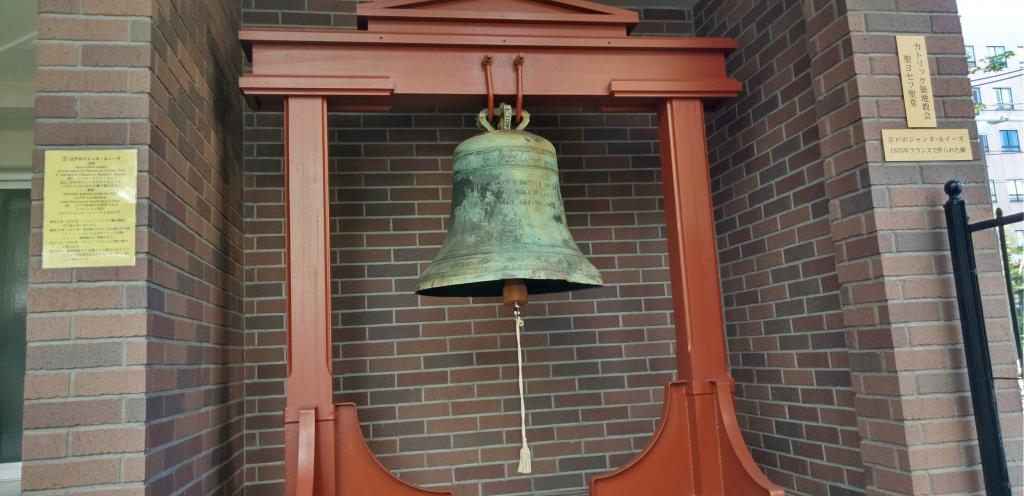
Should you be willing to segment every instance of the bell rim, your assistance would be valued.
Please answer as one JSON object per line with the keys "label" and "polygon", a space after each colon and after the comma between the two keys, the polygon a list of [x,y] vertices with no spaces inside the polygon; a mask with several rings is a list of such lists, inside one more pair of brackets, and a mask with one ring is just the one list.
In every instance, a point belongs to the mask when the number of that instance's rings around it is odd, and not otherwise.
{"label": "bell rim", "polygon": [[[533,295],[562,293],[604,287],[603,280],[599,283],[592,283],[573,281],[562,279],[503,278],[501,279],[491,279],[459,284],[451,284],[416,289],[415,294],[423,296],[438,297],[501,297],[504,282],[508,280],[517,279],[524,281],[528,289],[528,293]],[[557,285],[557,289],[539,289],[549,284]],[[474,288],[493,286],[493,290],[483,291]]]}
{"label": "bell rim", "polygon": [[[605,285],[600,272],[580,251],[546,250],[544,251],[521,252],[520,255],[533,257],[537,261],[549,256],[554,256],[561,260],[570,260],[572,264],[558,264],[552,263],[534,268],[511,267],[501,260],[505,252],[499,251],[476,253],[434,260],[422,273],[417,282],[416,294],[435,293],[438,288],[475,285],[479,285],[512,279],[522,279],[528,281],[543,281],[562,282],[570,287],[564,289],[540,291],[544,293],[570,291],[591,287],[599,287]],[[493,293],[489,291],[484,294],[469,294],[464,296],[489,296]],[[535,282],[534,286],[543,285]]]}

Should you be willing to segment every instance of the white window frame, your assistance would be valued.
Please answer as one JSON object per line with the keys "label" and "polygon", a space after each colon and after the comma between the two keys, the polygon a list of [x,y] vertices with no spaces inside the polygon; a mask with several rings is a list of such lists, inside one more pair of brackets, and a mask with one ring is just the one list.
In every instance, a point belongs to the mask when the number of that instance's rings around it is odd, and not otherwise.
{"label": "white window frame", "polygon": [[6,171],[0,170],[0,189],[30,189],[31,185],[31,172],[26,170],[14,170]]}
{"label": "white window frame", "polygon": [[[986,48],[989,59],[997,56],[1002,54],[1006,52],[1005,46],[987,46]],[[1008,61],[1004,61],[1003,66],[1002,64],[1001,69],[1006,69],[1008,66]]]}
{"label": "white window frame", "polygon": [[1007,188],[1009,197],[1009,201],[1015,203],[1024,201],[1024,179],[1009,179],[1007,182]]}
{"label": "white window frame", "polygon": [[0,483],[17,481],[21,480],[22,462],[15,462],[11,463],[0,463]]}
{"label": "white window frame", "polygon": [[[996,110],[1012,110],[1014,107],[1012,88],[1006,87],[993,88],[996,96]],[[1004,100],[1004,94],[1006,98]]]}

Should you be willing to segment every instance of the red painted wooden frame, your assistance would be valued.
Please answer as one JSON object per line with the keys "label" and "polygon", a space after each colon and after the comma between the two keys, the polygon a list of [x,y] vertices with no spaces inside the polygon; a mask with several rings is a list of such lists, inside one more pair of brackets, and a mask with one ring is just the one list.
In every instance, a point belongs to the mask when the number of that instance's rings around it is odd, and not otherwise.
{"label": "red painted wooden frame", "polygon": [[629,31],[638,19],[635,13],[581,0],[382,0],[358,5],[360,30],[244,29],[239,35],[252,60],[252,72],[241,77],[240,85],[252,106],[285,111],[288,298],[288,371],[285,416],[286,495],[421,495],[450,493],[420,489],[401,482],[381,466],[365,445],[353,405],[332,404],[330,279],[327,180],[327,111],[384,111],[408,105],[484,105],[487,89],[481,62],[486,55],[493,59],[494,91],[500,97],[515,94],[514,57],[525,56],[524,89],[531,105],[596,105],[608,111],[654,111],[658,113],[676,333],[678,381],[667,384],[663,417],[649,447],[627,466],[591,481],[592,496],[729,494],[734,495],[782,495],[782,491],[761,473],[744,445],[734,412],[732,384],[727,365],[704,128],[702,99],[735,96],[742,87],[726,75],[724,54],[736,46],[732,40],[716,38],[629,37]]}

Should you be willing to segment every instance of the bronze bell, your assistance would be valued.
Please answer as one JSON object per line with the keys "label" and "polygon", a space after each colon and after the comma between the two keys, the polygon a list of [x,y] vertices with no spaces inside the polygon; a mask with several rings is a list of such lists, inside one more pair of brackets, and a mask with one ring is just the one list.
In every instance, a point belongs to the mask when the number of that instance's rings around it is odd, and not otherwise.
{"label": "bronze bell", "polygon": [[[603,285],[600,273],[579,250],[568,229],[559,187],[555,149],[548,140],[523,130],[529,122],[529,114],[523,110],[521,121],[515,129],[511,128],[513,110],[509,105],[501,104],[501,123],[497,130],[487,121],[487,110],[479,112],[478,122],[485,131],[460,143],[454,153],[450,226],[443,245],[430,265],[418,279],[417,294],[432,296],[501,296],[508,280],[513,282],[531,294],[559,292]],[[526,301],[523,293],[517,301]]]}

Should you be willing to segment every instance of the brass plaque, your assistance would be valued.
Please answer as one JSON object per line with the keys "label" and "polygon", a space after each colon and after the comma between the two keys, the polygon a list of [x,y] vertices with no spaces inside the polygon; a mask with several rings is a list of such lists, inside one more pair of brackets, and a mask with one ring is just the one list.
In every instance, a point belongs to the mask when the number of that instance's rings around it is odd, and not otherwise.
{"label": "brass plaque", "polygon": [[103,266],[129,266],[135,264],[137,150],[52,150],[45,153],[45,163],[43,205],[43,231],[42,268],[98,267]]}
{"label": "brass plaque", "polygon": [[968,161],[973,159],[970,140],[967,129],[882,129],[882,136],[885,161]]}
{"label": "brass plaque", "polygon": [[897,51],[900,67],[903,93],[908,125],[912,128],[937,128],[934,99],[925,36],[896,36]]}

